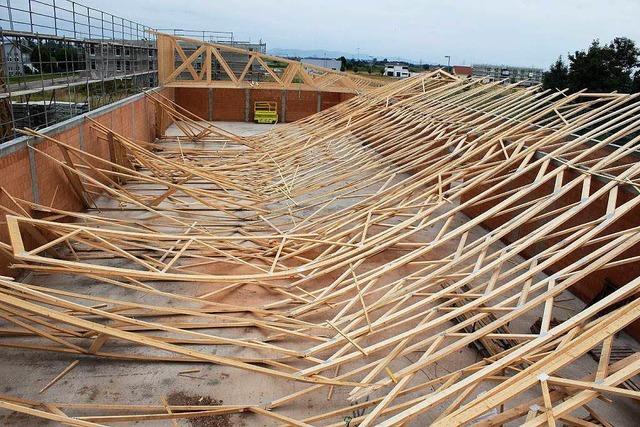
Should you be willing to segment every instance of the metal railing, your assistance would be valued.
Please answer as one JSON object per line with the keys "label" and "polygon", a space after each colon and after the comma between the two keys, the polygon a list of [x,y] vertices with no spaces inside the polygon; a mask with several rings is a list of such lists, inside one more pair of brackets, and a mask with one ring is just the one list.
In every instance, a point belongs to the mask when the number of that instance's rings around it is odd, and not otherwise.
{"label": "metal railing", "polygon": [[236,39],[233,32],[225,31],[217,31],[182,29],[158,29],[157,31],[171,35],[184,37],[196,40],[200,40],[205,42],[222,44],[260,52],[262,53],[266,53],[266,44],[261,39],[256,42],[252,42],[249,40],[240,40]]}
{"label": "metal railing", "polygon": [[38,128],[45,127],[113,102],[157,85],[157,54],[154,35],[151,27],[69,0],[0,0],[0,59],[2,63],[0,69],[0,142],[15,138],[17,129],[23,127]]}
{"label": "metal railing", "polygon": [[226,44],[234,44],[234,33],[226,31],[207,31],[184,29],[158,29],[158,31],[176,36],[180,36],[197,39],[207,42]]}
{"label": "metal railing", "polygon": [[152,28],[141,24],[70,0],[4,0],[0,5],[0,26],[5,30],[38,34],[44,34],[56,37],[72,38],[78,40],[92,39],[120,41],[147,39],[149,35],[146,31]]}

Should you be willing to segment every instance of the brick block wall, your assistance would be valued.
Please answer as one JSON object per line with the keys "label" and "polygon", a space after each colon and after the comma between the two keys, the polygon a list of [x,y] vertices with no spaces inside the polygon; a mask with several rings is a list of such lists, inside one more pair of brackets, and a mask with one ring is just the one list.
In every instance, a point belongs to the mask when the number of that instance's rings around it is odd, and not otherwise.
{"label": "brick block wall", "polygon": [[318,105],[318,95],[316,92],[302,91],[290,91],[287,93],[286,116],[286,120],[289,122],[302,119],[316,113]]}
{"label": "brick block wall", "polygon": [[[32,192],[32,183],[28,152],[25,148],[0,157],[0,185],[13,196],[22,199],[33,201]],[[0,217],[3,221],[7,213],[7,209],[16,212],[20,211],[5,194],[0,194],[0,206],[4,209],[0,213]],[[6,267],[8,260],[0,251],[0,275],[7,275],[8,271]],[[10,238],[5,224],[0,227],[0,241],[7,243]]]}
{"label": "brick block wall", "polygon": [[208,89],[204,88],[175,88],[175,102],[181,106],[205,120],[207,120],[209,116],[208,112],[209,106],[209,98]]}
{"label": "brick block wall", "polygon": [[321,99],[322,100],[321,105],[322,110],[332,107],[355,96],[354,94],[344,93],[337,93],[323,92]]}
{"label": "brick block wall", "polygon": [[[309,91],[258,89],[238,89],[232,88],[226,89],[218,88],[214,89],[200,88],[175,88],[175,97],[176,103],[202,118],[206,120],[210,117],[216,121],[238,121],[253,120],[254,101],[270,101],[278,103],[278,112],[280,121],[290,122],[302,119],[318,112],[318,96],[320,96],[320,109],[323,110],[334,106],[354,96],[353,94],[324,92],[320,93]],[[283,99],[286,104],[284,108],[284,119],[282,115],[282,107]],[[211,105],[208,97],[211,96]]]}
{"label": "brick block wall", "polygon": [[212,107],[213,107],[211,116],[213,120],[220,121],[245,121],[245,89],[212,89]]}
{"label": "brick block wall", "polygon": [[[571,288],[571,292],[586,303],[591,302],[603,289],[606,283],[619,287],[640,276],[640,263],[636,262],[611,268],[602,269],[590,274]],[[555,231],[565,230],[601,217],[606,211],[608,198],[607,193],[580,212],[579,217],[569,219]],[[637,206],[610,226],[607,230],[607,234],[640,226],[640,206]],[[592,245],[575,251],[546,269],[546,274],[552,274],[573,263],[595,250],[598,246]],[[577,185],[559,200],[546,208],[543,212],[551,212],[579,201],[581,197],[581,185]],[[531,257],[556,244],[566,236],[559,237],[539,242],[523,250],[523,256]],[[493,230],[517,216],[521,211],[506,213],[482,223],[483,227]],[[540,225],[536,224],[524,224],[513,232],[503,237],[503,241],[508,244],[531,232]],[[518,204],[539,198],[552,193],[554,182],[548,182],[531,192],[526,198],[519,199]],[[500,192],[511,190],[533,182],[538,172],[531,172],[513,181],[507,186],[501,188]],[[505,198],[463,209],[464,213],[471,217],[476,217]],[[618,194],[617,207],[630,200],[634,195],[622,187]],[[640,256],[640,245],[636,245],[625,252],[618,259]],[[634,322],[626,330],[637,339],[640,339],[640,322]],[[462,202],[467,201],[487,189],[481,186],[464,195]],[[594,177],[591,182],[591,195],[604,185],[603,181]],[[567,170],[563,180],[565,184],[579,175],[571,170]],[[638,161],[638,159],[628,156],[611,165],[620,165]],[[589,157],[596,158],[608,154],[608,150],[600,150]],[[560,165],[551,163],[548,171]]]}
{"label": "brick block wall", "polygon": [[[76,211],[83,207],[73,191],[62,169],[53,159],[63,161],[63,155],[54,143],[46,140],[36,140],[32,138],[20,138],[0,145],[0,186],[14,197],[65,210]],[[97,134],[91,127],[91,122],[84,117],[87,116],[109,127],[115,132],[129,138],[151,143],[155,138],[155,123],[156,117],[155,104],[142,95],[137,95],[119,102],[42,130],[47,135],[100,158],[110,160],[108,144],[99,138]],[[8,244],[9,238],[4,218],[8,210],[20,211],[5,194],[0,194],[0,206],[4,208],[0,214],[0,241]],[[15,275],[19,272],[9,269],[10,260],[0,251],[0,275]],[[173,100],[173,89],[163,89],[161,94]],[[37,149],[30,154],[27,142]],[[89,176],[97,177],[88,172]],[[30,245],[28,238],[25,243]]]}

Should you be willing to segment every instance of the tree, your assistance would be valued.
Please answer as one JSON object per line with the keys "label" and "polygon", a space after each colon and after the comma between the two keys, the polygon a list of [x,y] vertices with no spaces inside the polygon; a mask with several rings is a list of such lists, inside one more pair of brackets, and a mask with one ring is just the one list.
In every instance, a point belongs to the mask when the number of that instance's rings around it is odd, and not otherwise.
{"label": "tree", "polygon": [[606,92],[617,91],[627,93],[640,91],[640,76],[637,71],[639,64],[640,51],[632,40],[624,37],[618,37],[609,43],[602,45],[599,40],[595,39],[586,50],[577,51],[573,54],[568,55],[569,65],[568,70],[560,57],[543,76],[543,84],[545,88],[568,88],[572,92],[586,89],[592,92]]}
{"label": "tree", "polygon": [[49,73],[53,71],[53,67],[51,54],[49,48],[46,44],[42,44],[37,46],[31,51],[30,58],[31,62],[44,73]]}
{"label": "tree", "polygon": [[568,87],[568,78],[569,70],[567,66],[564,62],[561,55],[556,62],[551,66],[549,70],[543,74],[542,81],[543,87],[546,89],[563,89]]}
{"label": "tree", "polygon": [[640,92],[640,70],[639,70],[635,72],[632,87],[632,92],[635,93]]}
{"label": "tree", "polygon": [[625,38],[617,38],[607,45],[601,45],[598,40],[594,40],[587,51],[576,51],[574,55],[569,55],[570,66],[568,78],[568,85],[571,91],[578,91],[585,88],[595,92],[605,92],[618,91],[627,93],[631,91],[633,84],[632,71],[638,64],[639,51],[632,40]]}
{"label": "tree", "polygon": [[347,68],[347,59],[343,56],[337,59],[339,59],[341,63],[341,66],[340,71],[345,72]]}

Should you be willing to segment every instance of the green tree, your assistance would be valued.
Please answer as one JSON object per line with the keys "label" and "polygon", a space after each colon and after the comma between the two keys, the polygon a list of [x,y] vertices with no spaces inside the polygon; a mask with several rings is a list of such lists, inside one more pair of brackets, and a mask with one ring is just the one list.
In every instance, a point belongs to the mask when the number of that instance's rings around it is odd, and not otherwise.
{"label": "green tree", "polygon": [[632,92],[635,93],[640,92],[640,70],[639,70],[635,72],[633,82],[632,88]]}
{"label": "green tree", "polygon": [[340,71],[344,71],[343,72],[347,70],[347,60],[344,56],[340,56],[342,57],[338,58],[341,62],[341,66]]}
{"label": "green tree", "polygon": [[52,57],[49,48],[46,44],[41,44],[33,49],[30,55],[31,62],[33,63],[35,67],[39,69],[45,73],[49,73],[53,71],[52,61]]}
{"label": "green tree", "polygon": [[570,68],[569,66],[568,85],[571,91],[577,91],[585,88],[595,92],[605,92],[618,91],[628,93],[633,89],[633,81],[632,72],[637,65],[640,52],[632,40],[625,38],[617,38],[607,45],[601,45],[598,40],[594,40],[589,48],[585,51],[576,51],[574,55],[569,55]]}
{"label": "green tree", "polygon": [[567,66],[564,62],[561,55],[556,62],[551,66],[549,70],[543,74],[542,81],[543,87],[546,89],[564,89],[568,87],[568,78],[569,70]]}
{"label": "green tree", "polygon": [[543,76],[543,87],[548,88],[568,88],[573,92],[586,89],[592,92],[606,92],[617,91],[627,93],[640,91],[640,76],[637,71],[639,64],[640,51],[632,40],[624,37],[619,37],[607,44],[601,44],[599,40],[595,39],[586,50],[577,51],[573,54],[568,55],[569,64],[568,69],[560,57]]}

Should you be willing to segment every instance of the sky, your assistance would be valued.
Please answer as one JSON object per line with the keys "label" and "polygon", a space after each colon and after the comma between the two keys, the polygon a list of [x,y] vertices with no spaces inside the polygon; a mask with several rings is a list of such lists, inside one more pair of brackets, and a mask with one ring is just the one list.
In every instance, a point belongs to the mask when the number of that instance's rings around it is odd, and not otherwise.
{"label": "sky", "polygon": [[157,28],[175,28],[201,30],[233,31],[236,39],[255,41],[261,39],[267,43],[267,49],[276,48],[342,51],[372,55],[378,58],[399,57],[422,63],[446,63],[445,55],[451,55],[451,65],[470,65],[476,63],[486,63],[547,68],[560,55],[586,48],[595,37],[606,43],[617,36],[628,37],[640,43],[640,0],[425,0],[317,0],[313,1],[271,0],[191,0],[187,1],[159,0],[79,0],[85,4]]}

